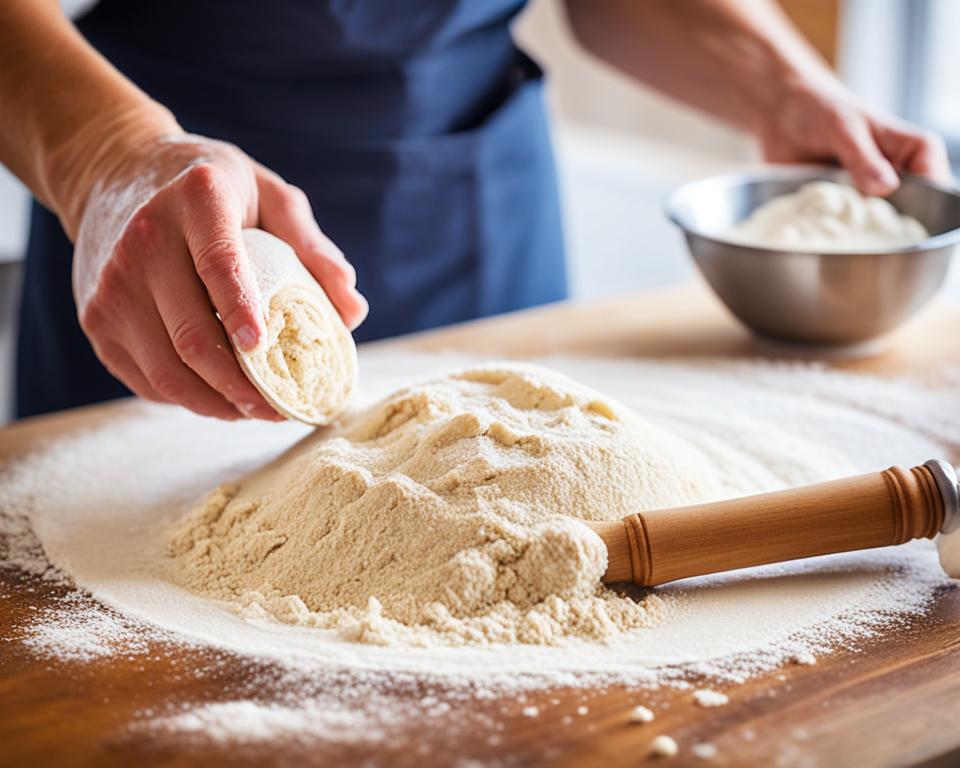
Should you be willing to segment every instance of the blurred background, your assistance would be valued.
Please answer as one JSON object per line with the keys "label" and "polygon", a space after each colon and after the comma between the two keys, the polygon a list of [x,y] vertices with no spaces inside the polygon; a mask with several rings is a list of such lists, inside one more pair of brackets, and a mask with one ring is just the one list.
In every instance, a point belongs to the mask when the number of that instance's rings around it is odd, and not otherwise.
{"label": "blurred background", "polygon": [[[684,181],[755,163],[759,160],[749,139],[723,125],[640,88],[581,52],[571,39],[560,0],[534,0],[515,27],[518,41],[548,71],[550,99],[562,189],[572,295],[579,300],[667,285],[691,279],[693,272],[680,238],[663,216],[663,200],[670,190]],[[960,168],[960,50],[953,36],[960,30],[960,0],[780,0],[788,13],[854,92],[872,106],[893,112],[940,133],[948,141],[955,170]],[[21,262],[27,232],[27,192],[0,166],[0,424],[8,417]],[[960,271],[954,268],[945,291],[947,300],[960,301]],[[70,15],[80,13],[90,2],[61,2]]]}

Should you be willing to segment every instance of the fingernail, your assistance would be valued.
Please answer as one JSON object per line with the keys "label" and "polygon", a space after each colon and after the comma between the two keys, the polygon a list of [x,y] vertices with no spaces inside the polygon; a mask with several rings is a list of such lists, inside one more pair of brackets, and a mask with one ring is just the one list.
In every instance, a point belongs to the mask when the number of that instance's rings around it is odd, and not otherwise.
{"label": "fingernail", "polygon": [[243,351],[247,352],[252,350],[257,345],[258,337],[256,330],[250,325],[241,325],[233,335],[233,341],[235,345]]}

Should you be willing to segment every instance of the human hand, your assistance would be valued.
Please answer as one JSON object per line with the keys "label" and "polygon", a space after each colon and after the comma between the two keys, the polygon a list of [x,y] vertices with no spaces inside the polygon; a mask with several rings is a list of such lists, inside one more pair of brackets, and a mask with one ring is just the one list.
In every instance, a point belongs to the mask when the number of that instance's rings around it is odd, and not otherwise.
{"label": "human hand", "polygon": [[885,196],[897,189],[900,173],[911,173],[944,183],[952,179],[945,143],[939,136],[888,115],[878,114],[863,107],[837,82],[816,83],[800,78],[786,82],[777,105],[762,121],[758,134],[765,159],[774,162],[837,162],[848,170],[855,185],[865,194]]}
{"label": "human hand", "polygon": [[305,194],[251,159],[234,146],[196,136],[177,134],[151,139],[113,159],[91,188],[80,221],[74,260],[74,288],[81,325],[100,360],[126,386],[145,399],[179,404],[200,414],[222,418],[280,418],[243,374],[227,340],[227,333],[243,351],[255,347],[265,329],[260,299],[241,237],[242,227],[259,226],[289,243],[323,288],[351,330],[366,316],[367,304],[355,288],[356,274],[339,249],[320,231]]}

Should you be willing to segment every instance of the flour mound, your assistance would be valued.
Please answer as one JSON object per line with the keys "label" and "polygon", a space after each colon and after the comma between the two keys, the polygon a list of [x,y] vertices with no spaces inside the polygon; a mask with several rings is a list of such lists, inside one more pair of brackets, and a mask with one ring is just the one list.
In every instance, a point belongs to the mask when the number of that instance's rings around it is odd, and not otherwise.
{"label": "flour mound", "polygon": [[168,538],[172,577],[189,590],[234,602],[245,617],[332,629],[348,640],[387,645],[465,645],[499,643],[561,644],[574,639],[601,641],[656,622],[660,599],[619,594],[599,584],[607,563],[603,542],[580,520],[612,520],[642,509],[690,503],[723,494],[717,471],[693,448],[643,420],[623,406],[550,371],[532,366],[500,365],[460,371],[399,392],[332,429],[314,432],[272,463],[229,486],[220,487],[176,525]]}
{"label": "flour mound", "polygon": [[810,251],[841,251],[884,250],[913,245],[928,238],[929,234],[922,224],[914,218],[900,213],[885,199],[864,195],[849,185],[821,181],[806,184],[793,194],[779,196],[761,206],[728,233],[730,238],[738,242],[759,247]]}

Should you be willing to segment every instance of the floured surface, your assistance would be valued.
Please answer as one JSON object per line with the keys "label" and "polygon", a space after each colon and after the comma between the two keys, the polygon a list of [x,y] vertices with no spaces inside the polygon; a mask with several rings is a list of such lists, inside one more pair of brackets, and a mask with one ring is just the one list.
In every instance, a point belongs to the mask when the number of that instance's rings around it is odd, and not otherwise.
{"label": "floured surface", "polygon": [[[900,615],[920,612],[943,579],[931,543],[759,569],[750,579],[743,572],[658,589],[665,610],[658,625],[609,644],[581,643],[575,649],[521,646],[417,649],[380,648],[339,641],[325,630],[246,621],[229,610],[181,590],[159,576],[164,529],[205,491],[278,453],[306,432],[295,425],[221,424],[162,407],[145,407],[106,431],[69,436],[3,471],[2,506],[6,512],[28,510],[49,557],[93,592],[125,612],[189,636],[246,652],[291,659],[306,656],[334,665],[472,676],[538,674],[559,682],[585,682],[583,672],[609,673],[621,678],[654,681],[676,665],[738,679],[787,660],[807,661],[833,644],[861,637]],[[730,495],[828,479],[898,463],[913,464],[937,455],[952,458],[957,424],[939,421],[936,434],[924,436],[911,427],[930,423],[925,410],[959,413],[956,390],[921,394],[916,386],[834,374],[812,368],[720,363],[680,365],[551,360],[550,365],[621,400],[662,427],[693,443],[727,480]],[[365,378],[380,385],[372,398],[457,361],[372,356],[364,360]],[[897,413],[911,426],[893,423]]]}

